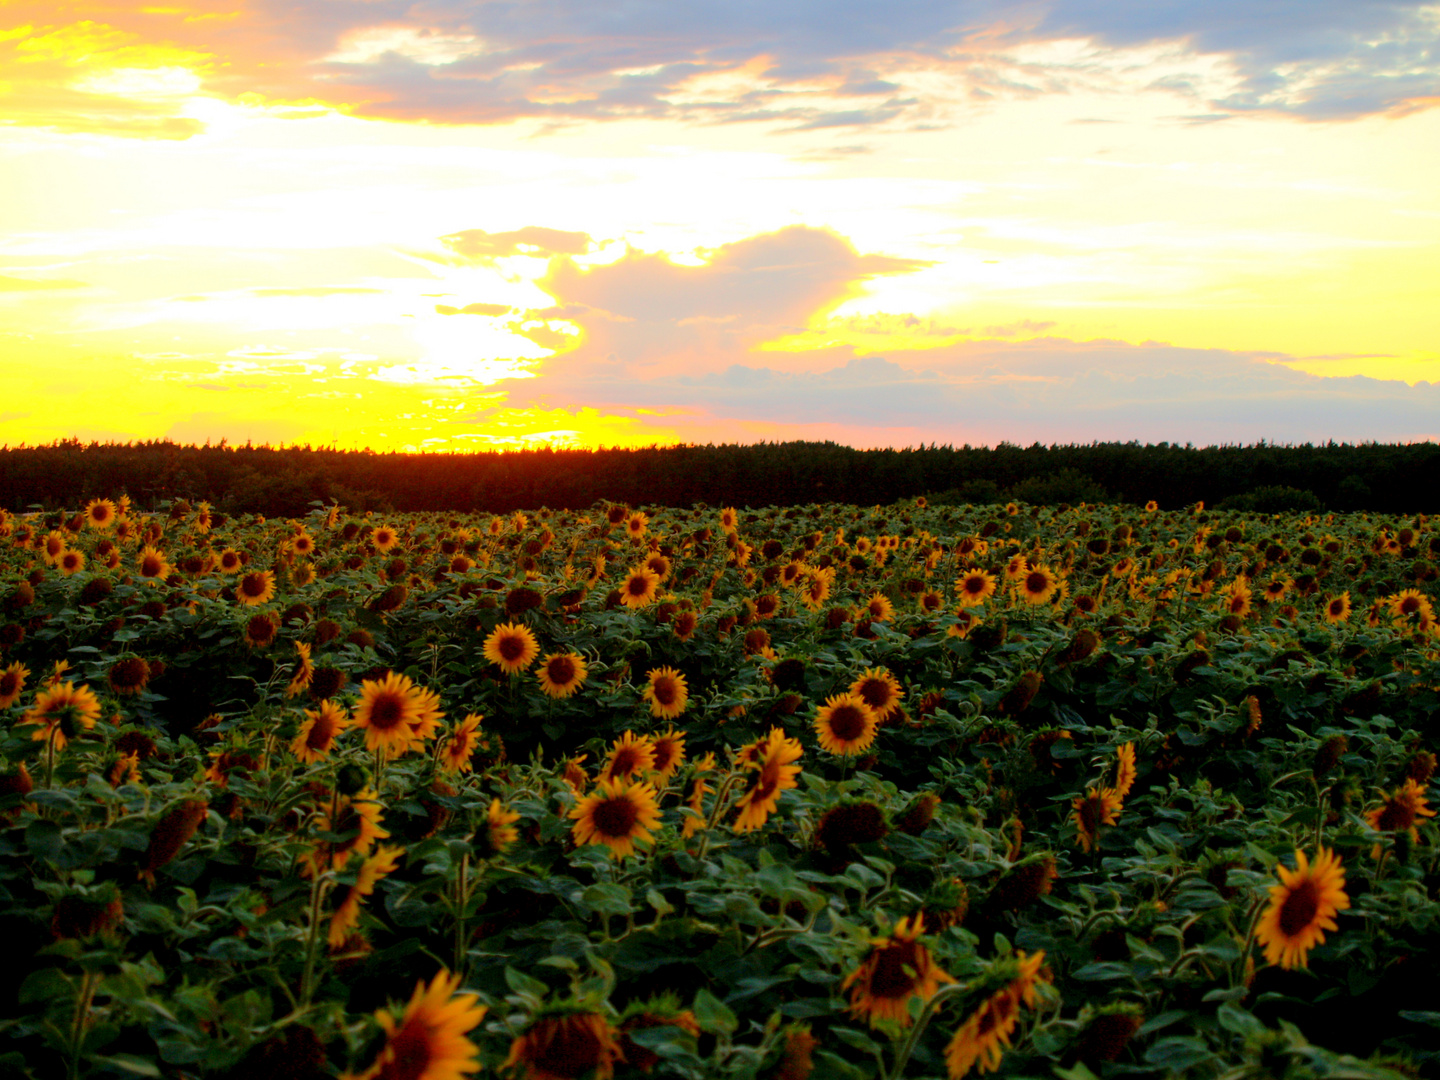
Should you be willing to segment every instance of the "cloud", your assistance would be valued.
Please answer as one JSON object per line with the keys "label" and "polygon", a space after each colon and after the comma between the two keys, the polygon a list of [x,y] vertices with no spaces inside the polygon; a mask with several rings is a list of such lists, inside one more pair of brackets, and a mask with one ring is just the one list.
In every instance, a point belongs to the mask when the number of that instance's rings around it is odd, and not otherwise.
{"label": "cloud", "polygon": [[534,226],[528,226],[517,230],[491,233],[478,229],[466,230],[440,238],[442,243],[458,255],[468,260],[481,261],[523,253],[579,255],[591,250],[592,242],[588,234]]}
{"label": "cloud", "polygon": [[[1039,337],[1054,324],[1030,319],[968,331],[893,336],[864,332],[870,325],[902,328],[915,319],[827,319],[827,314],[875,275],[910,272],[918,263],[858,252],[831,232],[795,226],[722,246],[700,267],[673,263],[659,254],[631,251],[614,263],[587,268],[559,255],[541,284],[556,300],[555,308],[524,313],[531,320],[562,318],[579,327],[578,345],[554,333],[544,344],[565,351],[528,368],[524,382],[501,378],[506,397],[469,416],[482,425],[509,410],[598,408],[609,413],[658,415],[680,433],[738,424],[765,425],[772,434],[834,429],[878,445],[904,431],[914,441],[994,443],[1002,440],[1060,442],[1124,439],[1201,443],[1428,438],[1440,433],[1440,386],[1361,378],[1325,378],[1297,371],[1276,354]],[[820,347],[775,349],[774,342],[809,326]]]}
{"label": "cloud", "polygon": [[[19,73],[6,111],[28,123],[160,138],[186,138],[204,126],[178,109],[186,77],[202,77],[206,90],[237,98],[251,92],[291,106],[327,103],[366,117],[484,125],[528,118],[556,121],[664,118],[707,124],[770,121],[792,128],[911,126],[945,123],[956,102],[1065,93],[1080,85],[1132,92],[1120,69],[1145,66],[1138,54],[1112,63],[1122,52],[1164,49],[1193,61],[1153,76],[1152,84],[1193,98],[1195,116],[1229,116],[1261,111],[1324,120],[1424,109],[1440,99],[1440,16],[1428,0],[1130,0],[792,0],[784,4],[714,0],[598,4],[590,0],[449,0],[295,4],[290,0],[258,0],[239,11],[215,0],[145,8],[88,1],[66,7],[70,24],[57,23],[54,4],[21,0],[6,9],[15,30],[0,30],[0,69]],[[1036,49],[1079,40],[1095,47],[1089,56],[1038,55]],[[931,77],[939,74],[960,91],[935,93]]]}

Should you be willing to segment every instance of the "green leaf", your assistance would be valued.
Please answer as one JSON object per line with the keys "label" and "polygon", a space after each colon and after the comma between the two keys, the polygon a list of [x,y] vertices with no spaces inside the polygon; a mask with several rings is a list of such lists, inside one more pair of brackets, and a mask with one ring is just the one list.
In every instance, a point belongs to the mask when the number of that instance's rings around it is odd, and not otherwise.
{"label": "green leaf", "polygon": [[68,1001],[73,998],[75,990],[74,983],[56,968],[42,968],[31,973],[23,982],[18,993],[19,1004],[32,1004],[49,1001]]}
{"label": "green leaf", "polygon": [[53,861],[58,860],[63,849],[63,838],[61,826],[56,822],[44,819],[36,819],[27,825],[25,831],[25,841],[28,850],[37,857]]}
{"label": "green leaf", "polygon": [[734,1031],[738,1025],[737,1019],[732,1011],[722,1002],[706,989],[702,988],[697,991],[694,1001],[693,1010],[697,1023],[702,1030],[712,1034],[728,1034]]}

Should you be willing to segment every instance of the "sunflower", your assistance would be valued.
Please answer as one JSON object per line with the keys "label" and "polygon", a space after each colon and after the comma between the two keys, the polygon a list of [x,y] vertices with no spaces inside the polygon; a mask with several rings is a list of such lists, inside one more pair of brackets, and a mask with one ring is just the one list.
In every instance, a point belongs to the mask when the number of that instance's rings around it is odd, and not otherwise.
{"label": "sunflower", "polygon": [[322,873],[330,869],[343,870],[352,856],[364,859],[378,840],[389,838],[390,833],[381,827],[383,816],[380,804],[372,791],[365,787],[353,796],[338,795],[333,818],[329,809],[322,809],[317,816],[316,832],[338,834],[344,838],[335,841],[316,840],[311,850],[299,857],[302,876],[313,877],[317,871]]}
{"label": "sunflower", "polygon": [[880,592],[875,592],[870,596],[862,610],[862,616],[872,621],[881,622],[889,620],[893,614],[893,604],[889,598]]}
{"label": "sunflower", "polygon": [[66,576],[71,576],[84,568],[85,562],[85,557],[83,553],[74,549],[66,548],[60,555],[56,563],[57,568]]}
{"label": "sunflower", "polygon": [[642,693],[643,699],[649,702],[651,715],[661,719],[673,719],[685,711],[688,701],[688,689],[685,676],[672,667],[662,667],[648,671],[648,682]]}
{"label": "sunflower", "polygon": [[1029,957],[1022,951],[1017,951],[1018,972],[1010,982],[990,995],[956,1032],[945,1050],[948,1080],[960,1080],[978,1063],[980,1073],[998,1070],[1005,1047],[1010,1045],[1010,1039],[1018,1023],[1021,1005],[1034,1005],[1035,986],[1044,957],[1043,950]]}
{"label": "sunflower", "polygon": [[645,535],[649,521],[648,516],[642,511],[637,510],[630,514],[625,523],[626,534],[632,539],[637,540]]}
{"label": "sunflower", "polygon": [[695,762],[693,770],[693,781],[690,795],[685,800],[686,806],[692,813],[683,815],[682,838],[688,839],[701,829],[706,823],[704,812],[704,797],[712,791],[704,775],[715,769],[716,760],[713,752],[707,752],[703,757]]}
{"label": "sunflower", "polygon": [[647,606],[655,601],[660,580],[659,575],[646,565],[642,564],[630,569],[619,588],[621,603],[630,608],[635,609]]}
{"label": "sunflower", "polygon": [[1350,595],[1348,591],[1330,598],[1326,603],[1323,610],[1323,618],[1326,623],[1334,624],[1346,621],[1351,613],[1351,606]]}
{"label": "sunflower", "polygon": [[647,846],[653,843],[652,830],[659,827],[660,815],[655,790],[646,782],[631,784],[623,779],[602,779],[598,780],[595,792],[584,797],[568,816],[576,820],[571,832],[576,845],[605,844],[616,858],[623,858],[635,853],[636,845]]}
{"label": "sunflower", "polygon": [[0,673],[0,709],[6,709],[12,706],[19,700],[24,688],[25,681],[30,674],[30,670],[23,664],[19,662],[13,662]]}
{"label": "sunflower", "polygon": [[478,731],[483,718],[480,714],[470,713],[456,726],[444,743],[439,752],[438,764],[441,772],[445,773],[472,772],[471,759],[479,741]]}
{"label": "sunflower", "polygon": [[64,532],[57,530],[52,530],[43,538],[39,542],[38,546],[44,560],[49,565],[56,565],[64,551],[68,549],[68,540]]}
{"label": "sunflower", "polygon": [[266,603],[275,596],[275,576],[273,570],[251,571],[243,575],[234,587],[236,601],[245,606],[255,606]]}
{"label": "sunflower", "polygon": [[1029,566],[1025,572],[1017,577],[1017,586],[1019,595],[1027,604],[1036,605],[1047,603],[1054,595],[1060,583],[1057,575],[1044,563]]}
{"label": "sunflower", "polygon": [[246,622],[243,638],[247,646],[253,648],[263,648],[272,644],[275,640],[278,627],[278,617],[271,612],[253,614]]}
{"label": "sunflower", "polygon": [[627,779],[653,770],[655,765],[654,743],[648,735],[636,736],[628,729],[613,745],[599,775],[604,780]]}
{"label": "sunflower", "polygon": [[1333,852],[1321,847],[1312,865],[1303,851],[1296,850],[1296,870],[1290,871],[1280,864],[1276,868],[1281,883],[1270,887],[1270,899],[1256,926],[1256,940],[1264,946],[1266,961],[1288,969],[1307,966],[1306,955],[1310,949],[1324,940],[1324,930],[1336,930],[1335,914],[1351,905],[1344,888],[1344,868]]}
{"label": "sunflower", "polygon": [[625,1060],[615,1030],[601,1014],[594,1012],[567,1012],[539,1016],[524,1033],[515,1038],[501,1070],[515,1070],[516,1080],[576,1080],[581,1077],[597,1080],[609,1080],[613,1076],[615,1063]]}
{"label": "sunflower", "polygon": [[355,726],[364,730],[366,750],[381,750],[388,757],[405,753],[429,734],[444,714],[438,710],[439,700],[438,695],[414,685],[408,676],[391,671],[381,680],[363,680],[361,700],[355,710],[354,719]]}
{"label": "sunflower", "polygon": [[1243,618],[1250,613],[1253,593],[1247,581],[1242,577],[1237,579],[1225,588],[1220,595],[1219,600],[1221,609],[1228,614]]}
{"label": "sunflower", "polygon": [[1135,752],[1133,742],[1128,742],[1118,747],[1116,753],[1116,777],[1114,791],[1116,798],[1123,801],[1132,788],[1137,776]]}
{"label": "sunflower", "polygon": [[889,936],[873,940],[870,955],[842,982],[842,989],[851,988],[849,1012],[858,1018],[865,1018],[872,1028],[885,1019],[907,1028],[911,1022],[908,1007],[911,998],[918,998],[922,1003],[934,996],[940,984],[955,981],[951,976],[936,965],[925,947],[919,940],[924,931],[924,914],[917,913],[898,922]]}
{"label": "sunflower", "polygon": [[544,693],[551,698],[566,698],[577,692],[585,681],[588,673],[584,658],[575,652],[551,653],[545,657],[537,673],[537,678]]}
{"label": "sunflower", "polygon": [[93,729],[100,714],[100,703],[86,685],[76,686],[69,681],[50,685],[38,693],[31,707],[22,714],[17,726],[38,725],[38,729],[31,735],[33,741],[53,740],[53,748],[58,751],[64,749],[70,739],[75,737],[83,730]]}
{"label": "sunflower", "polygon": [[121,696],[134,696],[143,692],[152,676],[152,669],[148,662],[139,656],[123,656],[115,661],[107,672],[107,683],[114,692]]}
{"label": "sunflower", "polygon": [[[1266,583],[1262,591],[1262,596],[1266,602],[1277,602],[1283,599],[1294,586],[1293,579],[1277,576]],[[1348,592],[1346,595],[1348,604]]]}
{"label": "sunflower", "polygon": [[398,1023],[389,1010],[378,1010],[375,1017],[386,1033],[386,1042],[371,1067],[351,1080],[460,1080],[480,1071],[479,1049],[467,1036],[480,1022],[488,1010],[474,994],[456,994],[462,978],[441,969],[427,988],[423,981],[419,982]]}
{"label": "sunflower", "polygon": [[812,568],[807,573],[801,591],[801,602],[812,612],[819,611],[829,598],[835,575],[834,567]]}
{"label": "sunflower", "polygon": [[967,572],[957,579],[954,586],[961,599],[962,606],[969,607],[981,605],[993,595],[996,589],[995,576],[983,570],[976,569]]}
{"label": "sunflower", "polygon": [[1404,619],[1417,614],[1429,621],[1435,617],[1430,599],[1417,589],[1411,588],[1396,594],[1388,599],[1390,609],[1395,619]]}
{"label": "sunflower", "polygon": [[228,575],[236,573],[245,565],[238,551],[228,547],[220,552],[217,562],[218,569],[224,574]]}
{"label": "sunflower", "polygon": [[1085,796],[1072,800],[1073,811],[1072,818],[1076,823],[1078,843],[1086,854],[1096,849],[1100,825],[1115,825],[1122,807],[1122,801],[1113,788],[1102,787],[1098,790],[1089,787]]}
{"label": "sunflower", "polygon": [[877,723],[884,723],[899,711],[903,691],[897,679],[886,668],[871,668],[864,671],[849,687],[850,693],[861,697],[874,713]]}
{"label": "sunflower", "polygon": [[138,566],[140,576],[152,582],[163,581],[170,576],[173,571],[164,554],[155,547],[147,545],[142,550],[139,557]]}
{"label": "sunflower", "polygon": [[747,766],[754,771],[749,778],[749,787],[736,804],[738,814],[733,826],[734,832],[748,832],[760,828],[778,807],[780,792],[798,787],[797,777],[803,769],[792,763],[802,757],[803,751],[797,740],[786,737],[782,729],[774,726],[767,736],[754,744],[752,757]]}
{"label": "sunflower", "polygon": [[[1375,831],[1391,833],[1407,833],[1412,841],[1418,840],[1417,821],[1422,818],[1435,817],[1437,813],[1428,806],[1424,785],[1411,778],[1407,778],[1404,783],[1388,794],[1381,790],[1383,801],[1381,805],[1365,813],[1365,819]],[[1379,845],[1371,855],[1378,857]]]}
{"label": "sunflower", "polygon": [[107,529],[114,525],[118,517],[118,512],[115,503],[108,499],[97,498],[89,501],[84,510],[85,524],[92,528]]}
{"label": "sunflower", "polygon": [[388,526],[381,526],[374,529],[371,534],[371,542],[379,554],[386,554],[399,545],[399,536],[396,530]]}
{"label": "sunflower", "polygon": [[311,659],[312,646],[308,643],[298,641],[294,643],[297,655],[291,678],[284,693],[286,699],[300,695],[307,690],[313,681],[315,669]]}
{"label": "sunflower", "polygon": [[327,940],[332,951],[341,948],[352,930],[358,926],[361,903],[374,892],[378,882],[397,868],[400,856],[404,854],[404,848],[386,845],[379,848],[362,862],[355,884],[345,888],[343,897],[332,915],[328,931]]}
{"label": "sunflower", "polygon": [[688,641],[693,635],[698,624],[698,615],[692,610],[682,610],[677,612],[671,623],[673,633],[680,641]]}
{"label": "sunflower", "polygon": [[505,809],[498,798],[493,798],[481,828],[476,832],[473,843],[477,854],[483,857],[491,857],[503,854],[520,838],[514,823],[520,820],[520,814]]}
{"label": "sunflower", "polygon": [[721,529],[727,533],[737,533],[739,520],[738,512],[732,507],[726,507],[721,510],[720,519]]}
{"label": "sunflower", "polygon": [[668,781],[681,766],[685,758],[685,735],[672,726],[665,731],[655,736],[652,741],[653,760],[652,769],[658,776],[662,784]]}
{"label": "sunflower", "polygon": [[818,710],[813,722],[821,748],[832,754],[843,756],[860,753],[868,748],[875,740],[878,724],[876,714],[861,696],[853,692],[830,696]]}
{"label": "sunflower", "polygon": [[334,745],[335,738],[350,726],[351,721],[346,708],[329,699],[321,702],[318,709],[303,711],[306,717],[290,747],[292,754],[304,764],[312,764],[327,757]]}
{"label": "sunflower", "polygon": [[498,665],[505,674],[514,674],[525,671],[532,665],[539,654],[539,646],[531,630],[523,624],[505,623],[496,627],[485,640],[482,647],[482,653],[486,659]]}

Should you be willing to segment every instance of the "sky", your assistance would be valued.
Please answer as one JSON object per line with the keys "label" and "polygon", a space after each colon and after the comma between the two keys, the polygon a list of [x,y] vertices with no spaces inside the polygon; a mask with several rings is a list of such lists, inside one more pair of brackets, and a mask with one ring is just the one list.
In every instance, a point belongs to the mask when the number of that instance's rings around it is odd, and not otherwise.
{"label": "sky", "polygon": [[1196,444],[1440,439],[1440,3],[1399,0],[630,0],[0,0],[0,445],[160,439],[411,451],[831,440],[856,447],[1114,441]]}

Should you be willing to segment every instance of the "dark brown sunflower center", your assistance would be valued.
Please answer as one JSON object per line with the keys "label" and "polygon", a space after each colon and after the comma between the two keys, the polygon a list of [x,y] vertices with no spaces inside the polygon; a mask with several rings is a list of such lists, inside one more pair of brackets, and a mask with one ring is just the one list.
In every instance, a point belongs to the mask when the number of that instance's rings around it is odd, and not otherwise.
{"label": "dark brown sunflower center", "polygon": [[328,749],[332,740],[334,732],[334,725],[332,720],[329,716],[322,713],[314,722],[306,739],[306,747],[312,750],[322,751]]}
{"label": "dark brown sunflower center", "polygon": [[891,687],[883,680],[875,678],[865,679],[860,687],[859,694],[871,708],[878,711],[883,710],[889,705],[891,698]]}
{"label": "dark brown sunflower center", "polygon": [[1083,800],[1079,808],[1079,826],[1083,832],[1092,835],[1096,832],[1103,817],[1104,806],[1101,796],[1092,796]]}
{"label": "dark brown sunflower center", "polygon": [[1409,829],[1414,825],[1416,816],[1415,808],[1408,800],[1401,798],[1389,798],[1386,802],[1377,820],[1376,827],[1377,831],[1396,832]]}
{"label": "dark brown sunflower center", "polygon": [[404,703],[400,696],[392,693],[382,693],[371,702],[370,726],[380,731],[388,731],[400,725],[404,718],[405,710]]}
{"label": "dark brown sunflower center", "polygon": [[524,655],[526,651],[526,642],[518,635],[507,635],[500,638],[497,644],[497,650],[502,658],[507,662],[512,663],[519,661]]}
{"label": "dark brown sunflower center", "polygon": [[652,687],[653,697],[656,703],[663,707],[669,707],[675,704],[678,696],[678,687],[674,681],[668,677],[663,677],[655,680]]}
{"label": "dark brown sunflower center", "polygon": [[1312,880],[1304,879],[1291,889],[1280,909],[1278,923],[1281,933],[1290,938],[1295,937],[1312,924],[1319,909],[1318,889]]}
{"label": "dark brown sunflower center", "polygon": [[567,656],[559,656],[551,659],[548,663],[546,669],[549,680],[557,686],[565,687],[576,679],[576,669],[573,659]]}
{"label": "dark brown sunflower center", "polygon": [[601,834],[608,837],[629,837],[638,819],[638,809],[632,800],[624,796],[602,800],[594,807],[593,816],[596,830]]}
{"label": "dark brown sunflower center", "polygon": [[642,575],[634,575],[627,580],[626,587],[629,594],[637,597],[646,595],[649,590],[649,583],[647,578]]}
{"label": "dark brown sunflower center", "polygon": [[656,743],[654,747],[654,762],[653,767],[655,771],[662,772],[666,771],[677,756],[676,746],[672,741],[665,739]]}
{"label": "dark brown sunflower center", "polygon": [[1337,616],[1343,614],[1345,605],[1342,600],[1337,599],[1330,602],[1329,609],[1330,614]]}
{"label": "dark brown sunflower center", "polygon": [[1025,587],[1028,592],[1033,593],[1042,593],[1048,589],[1050,584],[1047,575],[1037,572],[1033,572],[1028,574],[1025,580]]}
{"label": "dark brown sunflower center", "polygon": [[384,1075],[395,1080],[422,1080],[426,1076],[433,1057],[431,1039],[427,1026],[422,1023],[411,1022],[403,1025],[388,1041],[387,1052],[389,1059],[384,1069]]}
{"label": "dark brown sunflower center", "polygon": [[593,1028],[594,1021],[586,1017],[572,1017],[553,1022],[552,1030],[531,1043],[532,1051],[530,1060],[540,1075],[553,1076],[582,1076],[602,1063],[604,1049]]}
{"label": "dark brown sunflower center", "polygon": [[862,736],[866,729],[866,719],[864,713],[858,708],[852,705],[843,705],[836,708],[831,714],[829,723],[830,729],[835,738],[847,742],[855,740]]}
{"label": "dark brown sunflower center", "polygon": [[877,952],[874,958],[874,966],[869,985],[871,996],[883,998],[905,998],[916,991],[921,963],[916,942],[895,941]]}
{"label": "dark brown sunflower center", "polygon": [[639,768],[640,756],[636,748],[632,746],[626,746],[616,751],[609,771],[612,776],[629,776]]}
{"label": "dark brown sunflower center", "polygon": [[154,577],[159,575],[163,567],[162,561],[153,556],[146,556],[141,563],[141,574],[145,577]]}
{"label": "dark brown sunflower center", "polygon": [[240,590],[242,594],[248,597],[260,597],[264,595],[266,583],[263,574],[247,574],[241,579]]}
{"label": "dark brown sunflower center", "polygon": [[11,670],[0,673],[0,697],[6,697],[16,693],[20,688],[20,678],[18,672]]}
{"label": "dark brown sunflower center", "polygon": [[975,577],[967,578],[964,584],[964,592],[970,595],[978,596],[984,592],[985,588],[985,582],[983,578]]}

